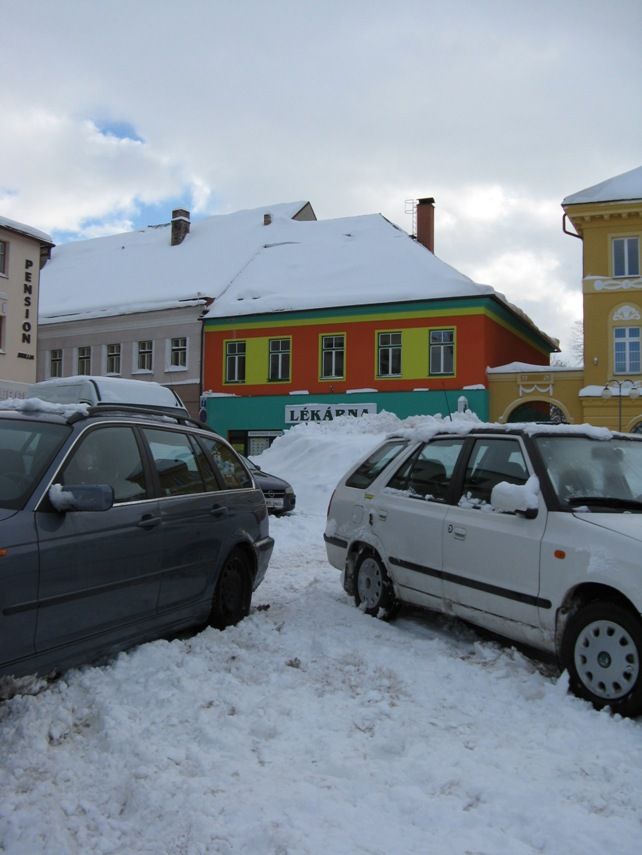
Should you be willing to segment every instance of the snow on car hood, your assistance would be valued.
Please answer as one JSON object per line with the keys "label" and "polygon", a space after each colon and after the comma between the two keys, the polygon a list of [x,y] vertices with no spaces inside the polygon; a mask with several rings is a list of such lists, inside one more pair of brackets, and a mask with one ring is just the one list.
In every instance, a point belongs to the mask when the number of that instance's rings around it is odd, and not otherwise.
{"label": "snow on car hood", "polygon": [[583,521],[629,537],[635,540],[642,542],[642,514],[638,513],[583,513],[581,514],[575,513],[574,516]]}

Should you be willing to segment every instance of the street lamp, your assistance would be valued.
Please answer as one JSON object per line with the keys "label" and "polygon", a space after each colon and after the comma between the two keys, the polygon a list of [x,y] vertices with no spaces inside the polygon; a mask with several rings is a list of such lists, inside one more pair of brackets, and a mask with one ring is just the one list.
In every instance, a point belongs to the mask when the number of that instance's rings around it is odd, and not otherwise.
{"label": "street lamp", "polygon": [[622,431],[622,387],[629,383],[628,397],[633,400],[639,398],[641,394],[640,382],[626,378],[621,379],[610,379],[605,385],[601,393],[601,397],[606,400],[610,399],[613,394],[612,386],[617,385],[618,405],[618,431]]}

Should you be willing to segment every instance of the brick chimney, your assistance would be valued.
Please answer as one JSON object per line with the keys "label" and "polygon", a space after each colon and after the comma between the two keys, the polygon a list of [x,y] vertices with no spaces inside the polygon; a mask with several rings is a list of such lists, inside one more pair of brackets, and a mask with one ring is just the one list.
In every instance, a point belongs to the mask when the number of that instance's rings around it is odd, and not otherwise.
{"label": "brick chimney", "polygon": [[263,222],[264,226],[269,226],[272,222],[272,217],[270,213],[264,213]]}
{"label": "brick chimney", "polygon": [[434,203],[435,201],[433,197],[422,198],[417,200],[416,211],[416,219],[417,241],[424,245],[428,250],[434,254]]}
{"label": "brick chimney", "polygon": [[176,209],[172,211],[171,232],[171,245],[174,246],[182,243],[185,237],[190,232],[190,212],[184,209]]}

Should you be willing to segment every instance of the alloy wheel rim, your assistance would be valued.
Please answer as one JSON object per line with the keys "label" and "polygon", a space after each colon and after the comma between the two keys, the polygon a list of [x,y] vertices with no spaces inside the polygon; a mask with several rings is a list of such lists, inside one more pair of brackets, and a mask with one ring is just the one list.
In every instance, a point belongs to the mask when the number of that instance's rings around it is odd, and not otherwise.
{"label": "alloy wheel rim", "polygon": [[616,700],[627,694],[636,683],[640,670],[639,652],[633,639],[626,629],[616,622],[605,620],[598,620],[590,623],[580,632],[576,640],[574,652],[574,662],[577,673],[584,686],[594,695],[605,700]]}

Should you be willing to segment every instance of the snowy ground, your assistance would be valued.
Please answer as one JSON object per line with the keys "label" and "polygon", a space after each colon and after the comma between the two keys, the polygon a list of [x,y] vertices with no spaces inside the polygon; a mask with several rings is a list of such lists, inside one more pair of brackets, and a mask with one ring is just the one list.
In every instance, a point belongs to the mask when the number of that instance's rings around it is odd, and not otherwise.
{"label": "snowy ground", "polygon": [[276,546],[266,581],[255,594],[253,614],[241,624],[222,633],[209,629],[191,637],[142,645],[105,666],[73,670],[35,695],[22,694],[0,705],[0,852],[9,855],[65,855],[145,853],[152,855],[406,855],[443,855],[639,853],[642,836],[642,724],[599,713],[566,693],[564,678],[512,649],[480,637],[467,627],[435,616],[405,612],[395,624],[384,624],[357,611],[341,590],[338,572],[327,564],[322,536],[331,487],[348,464],[376,442],[386,420],[378,417],[369,424],[370,434],[327,428],[298,429],[259,458],[262,466],[293,481],[299,498],[297,513],[272,523]]}

